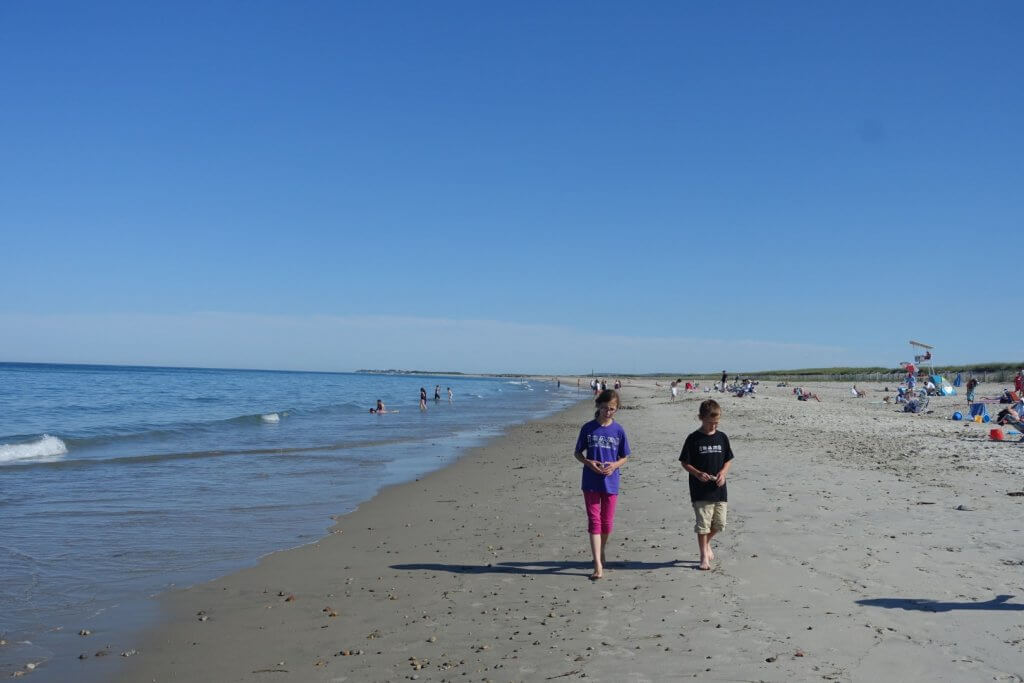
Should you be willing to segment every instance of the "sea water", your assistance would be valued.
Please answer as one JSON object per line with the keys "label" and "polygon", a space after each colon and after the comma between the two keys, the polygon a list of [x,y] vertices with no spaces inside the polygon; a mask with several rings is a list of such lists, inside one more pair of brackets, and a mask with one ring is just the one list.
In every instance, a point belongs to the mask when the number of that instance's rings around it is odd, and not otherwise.
{"label": "sea water", "polygon": [[[37,675],[66,669],[66,662],[112,641],[115,656],[122,630],[137,628],[149,597],[165,589],[192,584],[252,564],[269,552],[309,543],[323,536],[335,516],[351,511],[386,485],[409,480],[452,461],[464,447],[479,443],[511,425],[553,413],[579,399],[575,386],[558,388],[555,383],[504,378],[363,373],[321,373],[0,363],[0,637],[9,643],[0,648],[0,676],[38,662]],[[102,637],[86,644],[77,634],[82,629],[100,629]],[[368,413],[379,398],[391,412],[381,415]],[[419,410],[419,388],[428,391],[427,411]],[[435,385],[440,385],[441,400],[433,400]]]}

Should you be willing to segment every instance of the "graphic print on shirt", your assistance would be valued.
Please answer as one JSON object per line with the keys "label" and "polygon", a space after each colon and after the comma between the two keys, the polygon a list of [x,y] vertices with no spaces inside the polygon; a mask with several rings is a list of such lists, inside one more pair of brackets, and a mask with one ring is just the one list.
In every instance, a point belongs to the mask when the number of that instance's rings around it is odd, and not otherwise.
{"label": "graphic print on shirt", "polygon": [[603,435],[589,434],[587,437],[589,447],[618,450],[620,440],[619,437]]}

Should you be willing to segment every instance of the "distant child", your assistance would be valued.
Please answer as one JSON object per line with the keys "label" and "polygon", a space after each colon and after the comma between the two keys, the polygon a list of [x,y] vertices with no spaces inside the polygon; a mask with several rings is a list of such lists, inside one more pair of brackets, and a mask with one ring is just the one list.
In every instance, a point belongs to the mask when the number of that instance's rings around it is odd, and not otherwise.
{"label": "distant child", "polygon": [[682,466],[689,474],[689,489],[696,519],[695,527],[700,553],[700,570],[709,570],[714,556],[710,543],[711,539],[727,525],[727,492],[726,477],[732,463],[733,455],[728,437],[717,429],[722,411],[719,404],[712,398],[702,402],[699,409],[701,427],[686,438],[679,457]]}
{"label": "distant child", "polygon": [[448,402],[451,404],[453,401],[453,393],[451,388],[450,385],[447,389]]}
{"label": "distant child", "polygon": [[426,389],[422,386],[420,390],[419,408],[422,412],[427,410],[427,396]]}
{"label": "distant child", "polygon": [[582,488],[588,521],[588,531],[593,558],[594,570],[589,579],[594,580],[602,579],[605,562],[605,550],[613,525],[620,480],[619,470],[631,452],[623,427],[614,421],[614,416],[619,406],[619,396],[616,391],[605,389],[598,394],[595,400],[596,408],[595,419],[586,423],[581,429],[574,451],[575,458],[583,464],[582,477]]}
{"label": "distant child", "polygon": [[967,393],[967,401],[969,404],[974,402],[976,389],[979,383],[977,379],[972,376],[968,381],[966,385]]}

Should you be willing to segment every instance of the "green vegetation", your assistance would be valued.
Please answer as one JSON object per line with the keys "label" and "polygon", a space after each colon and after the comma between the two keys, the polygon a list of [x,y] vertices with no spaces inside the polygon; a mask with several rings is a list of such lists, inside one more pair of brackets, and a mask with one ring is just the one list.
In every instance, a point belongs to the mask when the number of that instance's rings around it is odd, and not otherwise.
{"label": "green vegetation", "polygon": [[[901,374],[905,372],[902,367],[889,368],[875,366],[871,367],[845,367],[817,368],[786,370],[773,370],[745,373],[729,373],[757,377],[774,377],[778,376],[795,377],[815,375],[836,376],[881,374]],[[995,374],[1008,373],[1015,374],[1018,369],[1024,367],[1024,362],[1011,363],[1002,362],[961,365],[934,365],[934,371],[938,374],[947,375],[955,375],[958,371],[967,375],[973,373],[990,373]]]}
{"label": "green vegetation", "polygon": [[[904,376],[905,370],[901,367],[891,367],[872,366],[868,367],[838,367],[751,371],[728,371],[730,381],[737,376],[758,379],[833,381],[884,379],[894,379]],[[988,381],[1004,381],[1013,377],[1019,368],[1024,368],[1024,362],[996,362],[960,365],[933,365],[935,373],[952,379],[958,371],[966,377],[972,374],[981,375]],[[674,379],[679,378],[717,381],[721,377],[721,372],[707,373],[694,373],[662,372],[639,375],[631,375],[627,373],[606,373],[597,375],[602,377],[637,376],[661,379]]]}

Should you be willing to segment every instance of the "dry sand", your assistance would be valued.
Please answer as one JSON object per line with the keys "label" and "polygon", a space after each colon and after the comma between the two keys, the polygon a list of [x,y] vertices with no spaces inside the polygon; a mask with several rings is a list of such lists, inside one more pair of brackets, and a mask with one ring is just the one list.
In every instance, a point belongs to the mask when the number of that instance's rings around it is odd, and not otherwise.
{"label": "dry sand", "polygon": [[1024,445],[986,442],[988,426],[947,420],[962,399],[936,399],[930,415],[909,415],[883,403],[876,384],[865,399],[853,399],[848,386],[814,385],[823,402],[797,402],[787,388],[761,386],[756,399],[715,395],[724,407],[721,429],[729,435],[738,456],[730,476],[730,527],[714,541],[717,555],[713,572],[696,571],[697,550],[685,478],[676,458],[684,436],[697,427],[696,411],[703,392],[668,401],[668,387],[640,381],[626,386],[617,418],[630,436],[634,454],[623,471],[623,486],[605,579],[591,583],[578,465],[570,455],[579,427],[593,412],[589,402],[547,419],[516,427],[452,466],[411,483],[390,488],[339,521],[332,534],[315,544],[269,556],[256,567],[161,598],[168,622],[131,644],[139,653],[124,662],[123,681],[537,681],[541,680],[654,681],[693,678],[724,681],[987,681],[1024,679],[1024,598],[1023,497],[1007,495],[1024,489]]}

